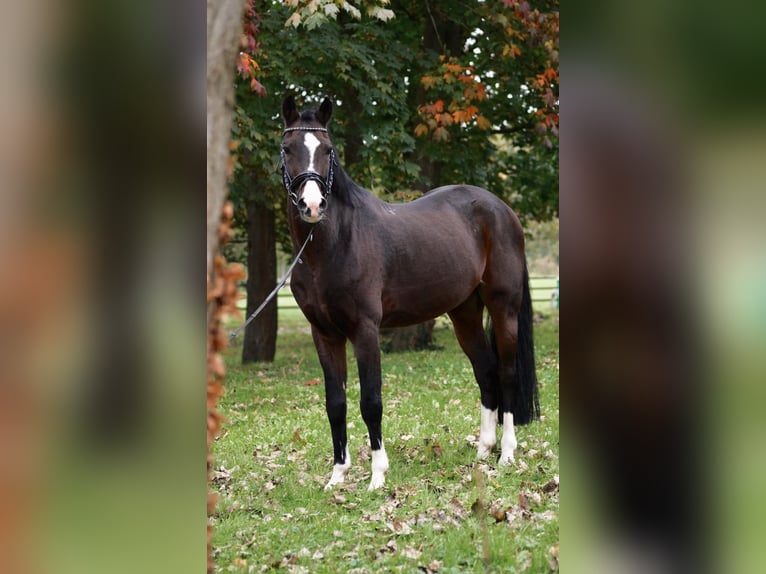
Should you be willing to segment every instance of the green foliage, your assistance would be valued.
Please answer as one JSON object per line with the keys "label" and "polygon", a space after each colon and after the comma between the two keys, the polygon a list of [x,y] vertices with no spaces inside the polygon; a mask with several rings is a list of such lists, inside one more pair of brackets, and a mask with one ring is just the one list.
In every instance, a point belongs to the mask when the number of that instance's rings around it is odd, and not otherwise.
{"label": "green foliage", "polygon": [[281,317],[282,333],[274,364],[238,365],[239,348],[228,350],[227,391],[220,404],[227,421],[225,434],[216,441],[213,481],[220,498],[214,517],[214,555],[218,571],[259,571],[271,568],[310,572],[438,571],[443,572],[547,572],[556,567],[558,537],[559,409],[558,314],[554,312],[535,325],[536,351],[543,420],[517,429],[518,444],[516,465],[507,468],[476,460],[476,439],[479,429],[479,394],[469,362],[460,351],[449,323],[441,320],[434,333],[440,349],[383,356],[384,438],[391,465],[385,488],[369,494],[370,458],[367,433],[358,408],[359,388],[355,365],[349,352],[348,419],[352,465],[347,482],[330,492],[322,490],[332,468],[332,449],[318,361],[305,320],[297,312]]}
{"label": "green foliage", "polygon": [[[285,94],[295,94],[301,106],[316,104],[327,94],[337,103],[331,132],[346,169],[360,184],[387,198],[411,198],[417,184],[430,185],[421,169],[424,160],[439,164],[441,184],[465,182],[485,187],[511,202],[521,216],[545,220],[558,213],[557,60],[558,2],[478,2],[474,4],[447,0],[437,5],[414,0],[396,2],[391,8],[397,17],[391,18],[387,2],[351,3],[326,0],[292,1],[262,8],[259,20],[258,80],[266,94],[253,92],[249,77],[238,81],[234,136],[238,143],[237,172],[231,195],[238,206],[253,198],[283,214],[285,200],[279,177],[280,108]],[[421,103],[446,101],[438,132],[427,126],[434,114],[424,114]],[[434,47],[426,43],[423,36],[434,23],[437,27]],[[448,34],[460,40],[450,45]]]}

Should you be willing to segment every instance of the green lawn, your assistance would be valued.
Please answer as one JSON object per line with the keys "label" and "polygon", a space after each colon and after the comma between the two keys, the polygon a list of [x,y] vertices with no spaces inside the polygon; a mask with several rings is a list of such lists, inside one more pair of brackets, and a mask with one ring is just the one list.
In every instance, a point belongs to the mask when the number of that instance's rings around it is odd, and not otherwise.
{"label": "green lawn", "polygon": [[353,465],[345,483],[328,492],[323,489],[333,467],[329,425],[326,419],[321,372],[306,321],[297,311],[280,312],[280,332],[275,363],[240,366],[240,347],[228,349],[227,393],[219,405],[227,420],[214,449],[213,485],[220,497],[214,523],[213,551],[218,571],[263,572],[273,569],[289,572],[546,572],[557,567],[558,546],[559,398],[558,312],[549,312],[535,328],[542,420],[516,429],[519,446],[514,467],[497,467],[494,463],[475,460],[479,424],[479,393],[468,361],[459,349],[447,320],[438,322],[434,341],[443,349],[383,355],[384,439],[391,466],[384,489],[369,493],[370,459],[366,429],[358,409],[359,385],[349,346],[349,444]]}

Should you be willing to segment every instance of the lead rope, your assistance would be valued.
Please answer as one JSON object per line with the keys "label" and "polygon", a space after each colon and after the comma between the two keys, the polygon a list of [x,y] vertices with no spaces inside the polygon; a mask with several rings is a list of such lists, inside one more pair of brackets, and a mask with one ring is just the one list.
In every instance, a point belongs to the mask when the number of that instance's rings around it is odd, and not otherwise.
{"label": "lead rope", "polygon": [[313,228],[309,233],[304,243],[298,252],[294,260],[287,270],[285,274],[274,290],[273,290],[261,304],[247,319],[244,324],[239,327],[230,335],[229,340],[233,340],[244,328],[246,328],[274,297],[285,284],[295,266],[300,260],[301,255],[309,242],[312,238],[313,234]]}

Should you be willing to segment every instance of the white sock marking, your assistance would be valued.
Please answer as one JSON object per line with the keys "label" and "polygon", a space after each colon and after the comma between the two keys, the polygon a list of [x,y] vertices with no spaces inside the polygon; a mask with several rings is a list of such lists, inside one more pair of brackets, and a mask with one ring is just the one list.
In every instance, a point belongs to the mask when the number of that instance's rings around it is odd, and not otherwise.
{"label": "white sock marking", "polygon": [[501,441],[501,455],[499,460],[499,464],[513,464],[515,459],[514,456],[514,451],[517,445],[517,442],[515,432],[513,414],[509,412],[503,412],[503,433]]}
{"label": "white sock marking", "polygon": [[481,405],[481,417],[480,432],[478,444],[478,459],[487,459],[495,446],[497,441],[496,435],[497,419],[497,410],[491,410]]}
{"label": "white sock marking", "polygon": [[372,471],[372,476],[368,490],[372,491],[384,485],[385,481],[385,475],[389,467],[388,458],[381,440],[381,449],[372,451],[372,461],[371,465]]}
{"label": "white sock marking", "polygon": [[327,490],[331,489],[335,484],[344,483],[346,475],[351,465],[351,459],[348,446],[346,446],[345,459],[345,464],[335,464],[333,467],[333,471],[330,479],[324,488]]}

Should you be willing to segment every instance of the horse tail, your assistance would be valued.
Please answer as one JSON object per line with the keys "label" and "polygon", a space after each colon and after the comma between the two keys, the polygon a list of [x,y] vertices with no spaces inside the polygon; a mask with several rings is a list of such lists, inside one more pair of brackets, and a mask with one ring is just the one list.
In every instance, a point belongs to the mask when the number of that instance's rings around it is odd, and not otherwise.
{"label": "horse tail", "polygon": [[515,362],[515,375],[512,410],[515,425],[523,425],[539,419],[540,413],[538,390],[538,383],[536,375],[533,333],[533,315],[527,263],[525,257],[523,272],[523,288],[522,301],[518,321],[518,338]]}
{"label": "horse tail", "polygon": [[[512,393],[511,410],[515,425],[524,425],[540,418],[540,412],[538,390],[538,384],[536,375],[533,333],[533,319],[532,304],[526,258],[524,258],[523,269],[523,284],[522,299],[518,319],[517,342],[514,379],[512,383]],[[494,331],[490,322],[488,330],[491,345],[497,358],[498,354]],[[498,409],[498,422],[502,424],[502,409]],[[497,386],[498,398],[502,390],[502,385]]]}

